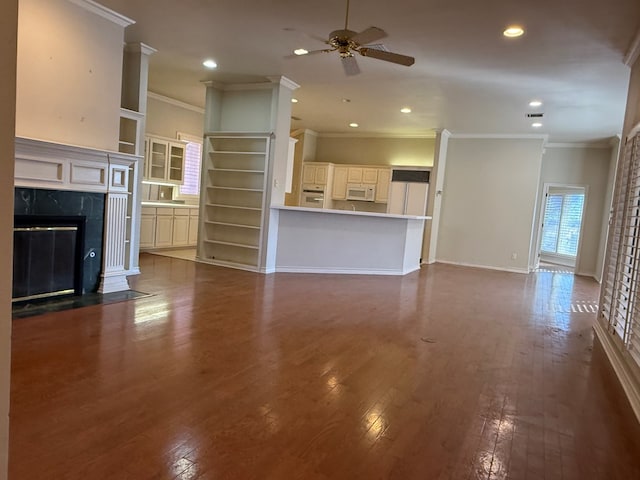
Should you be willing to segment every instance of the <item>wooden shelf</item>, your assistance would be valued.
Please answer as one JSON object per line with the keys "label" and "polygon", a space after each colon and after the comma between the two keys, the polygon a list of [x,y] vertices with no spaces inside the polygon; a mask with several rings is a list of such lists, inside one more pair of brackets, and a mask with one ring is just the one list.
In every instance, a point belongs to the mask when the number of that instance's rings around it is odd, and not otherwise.
{"label": "wooden shelf", "polygon": [[224,134],[205,134],[205,163],[203,177],[201,239],[198,256],[212,263],[243,268],[258,269],[261,261],[262,227],[265,215],[264,209],[265,199],[270,138],[270,134],[254,135],[224,133]]}

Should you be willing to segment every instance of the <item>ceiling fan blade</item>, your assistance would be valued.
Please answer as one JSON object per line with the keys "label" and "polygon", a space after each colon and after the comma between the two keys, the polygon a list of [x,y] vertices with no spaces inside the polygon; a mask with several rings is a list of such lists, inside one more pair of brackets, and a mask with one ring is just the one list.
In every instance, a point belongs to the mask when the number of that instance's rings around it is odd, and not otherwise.
{"label": "ceiling fan blade", "polygon": [[341,57],[341,61],[346,75],[351,76],[359,74],[360,70],[355,57],[353,56],[347,56],[345,57]]}
{"label": "ceiling fan blade", "polygon": [[297,58],[304,57],[321,53],[328,53],[336,50],[332,48],[331,49],[327,49],[313,50],[303,55],[291,54],[284,57],[286,59]]}
{"label": "ceiling fan blade", "polygon": [[412,66],[416,60],[412,57],[391,52],[384,51],[363,47],[358,50],[360,54],[366,57],[370,57],[406,66]]}
{"label": "ceiling fan blade", "polygon": [[386,37],[387,33],[381,29],[377,27],[372,26],[353,36],[350,40],[360,45],[366,45],[378,40]]}

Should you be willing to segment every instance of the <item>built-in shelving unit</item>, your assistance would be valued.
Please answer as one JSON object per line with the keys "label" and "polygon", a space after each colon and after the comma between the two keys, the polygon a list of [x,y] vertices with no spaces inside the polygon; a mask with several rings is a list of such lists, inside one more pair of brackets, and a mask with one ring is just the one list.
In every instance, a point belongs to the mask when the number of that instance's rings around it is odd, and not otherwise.
{"label": "built-in shelving unit", "polygon": [[267,187],[267,174],[271,138],[269,134],[214,133],[205,136],[204,174],[202,179],[200,241],[198,251],[199,260],[221,265],[258,271],[261,263],[261,251],[262,235],[265,212],[265,195]]}

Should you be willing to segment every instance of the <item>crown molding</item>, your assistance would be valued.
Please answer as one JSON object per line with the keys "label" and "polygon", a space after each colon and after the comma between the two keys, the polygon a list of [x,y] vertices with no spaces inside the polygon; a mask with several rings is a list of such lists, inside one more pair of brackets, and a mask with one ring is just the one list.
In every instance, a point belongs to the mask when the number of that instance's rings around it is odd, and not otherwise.
{"label": "crown molding", "polygon": [[442,128],[444,129],[434,129],[434,131],[436,134],[441,136],[441,138],[449,138],[453,135],[452,134],[449,130]]}
{"label": "crown molding", "polygon": [[299,89],[300,85],[288,78],[284,76],[267,76],[267,77],[271,82],[275,84],[279,84],[291,90]]}
{"label": "crown molding", "polygon": [[157,50],[150,46],[140,42],[134,43],[125,43],[125,52],[140,53],[144,55],[151,55],[157,52]]}
{"label": "crown molding", "polygon": [[605,149],[609,149],[612,145],[611,140],[605,143],[601,142],[594,143],[582,142],[569,143],[571,142],[550,142],[545,144],[545,148],[584,148]]}
{"label": "crown molding", "polygon": [[449,137],[456,139],[520,139],[524,140],[531,139],[540,139],[546,142],[548,138],[548,134],[461,134],[451,133]]}
{"label": "crown molding", "polygon": [[161,102],[175,106],[181,108],[203,114],[205,113],[205,109],[200,107],[165,96],[154,92],[148,91],[147,93],[147,97]]}
{"label": "crown molding", "polygon": [[639,29],[628,50],[627,51],[623,60],[624,64],[630,67],[633,66],[640,55],[640,31]]}
{"label": "crown molding", "polygon": [[338,132],[334,133],[328,132],[330,133],[317,133],[316,135],[321,138],[376,138],[419,139],[436,139],[436,133],[432,132],[425,134],[400,134],[378,133],[369,133],[365,132],[361,133],[340,133]]}
{"label": "crown molding", "polygon": [[86,10],[110,21],[124,28],[137,22],[104,6],[99,4],[92,0],[67,0],[70,2]]}

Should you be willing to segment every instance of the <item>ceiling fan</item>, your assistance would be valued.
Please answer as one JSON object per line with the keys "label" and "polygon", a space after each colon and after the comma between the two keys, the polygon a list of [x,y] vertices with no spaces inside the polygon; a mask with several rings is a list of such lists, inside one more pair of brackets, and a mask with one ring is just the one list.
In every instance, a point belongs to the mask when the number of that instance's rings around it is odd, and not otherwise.
{"label": "ceiling fan", "polygon": [[377,59],[405,66],[410,66],[414,64],[415,60],[413,57],[387,51],[382,45],[370,45],[374,42],[387,36],[386,32],[378,27],[372,26],[358,33],[348,29],[349,11],[350,0],[347,0],[345,23],[344,29],[337,30],[330,32],[328,40],[321,40],[332,48],[310,51],[302,55],[304,55],[337,51],[341,58],[341,62],[347,76],[355,75],[361,72],[353,53],[358,53],[363,56]]}

